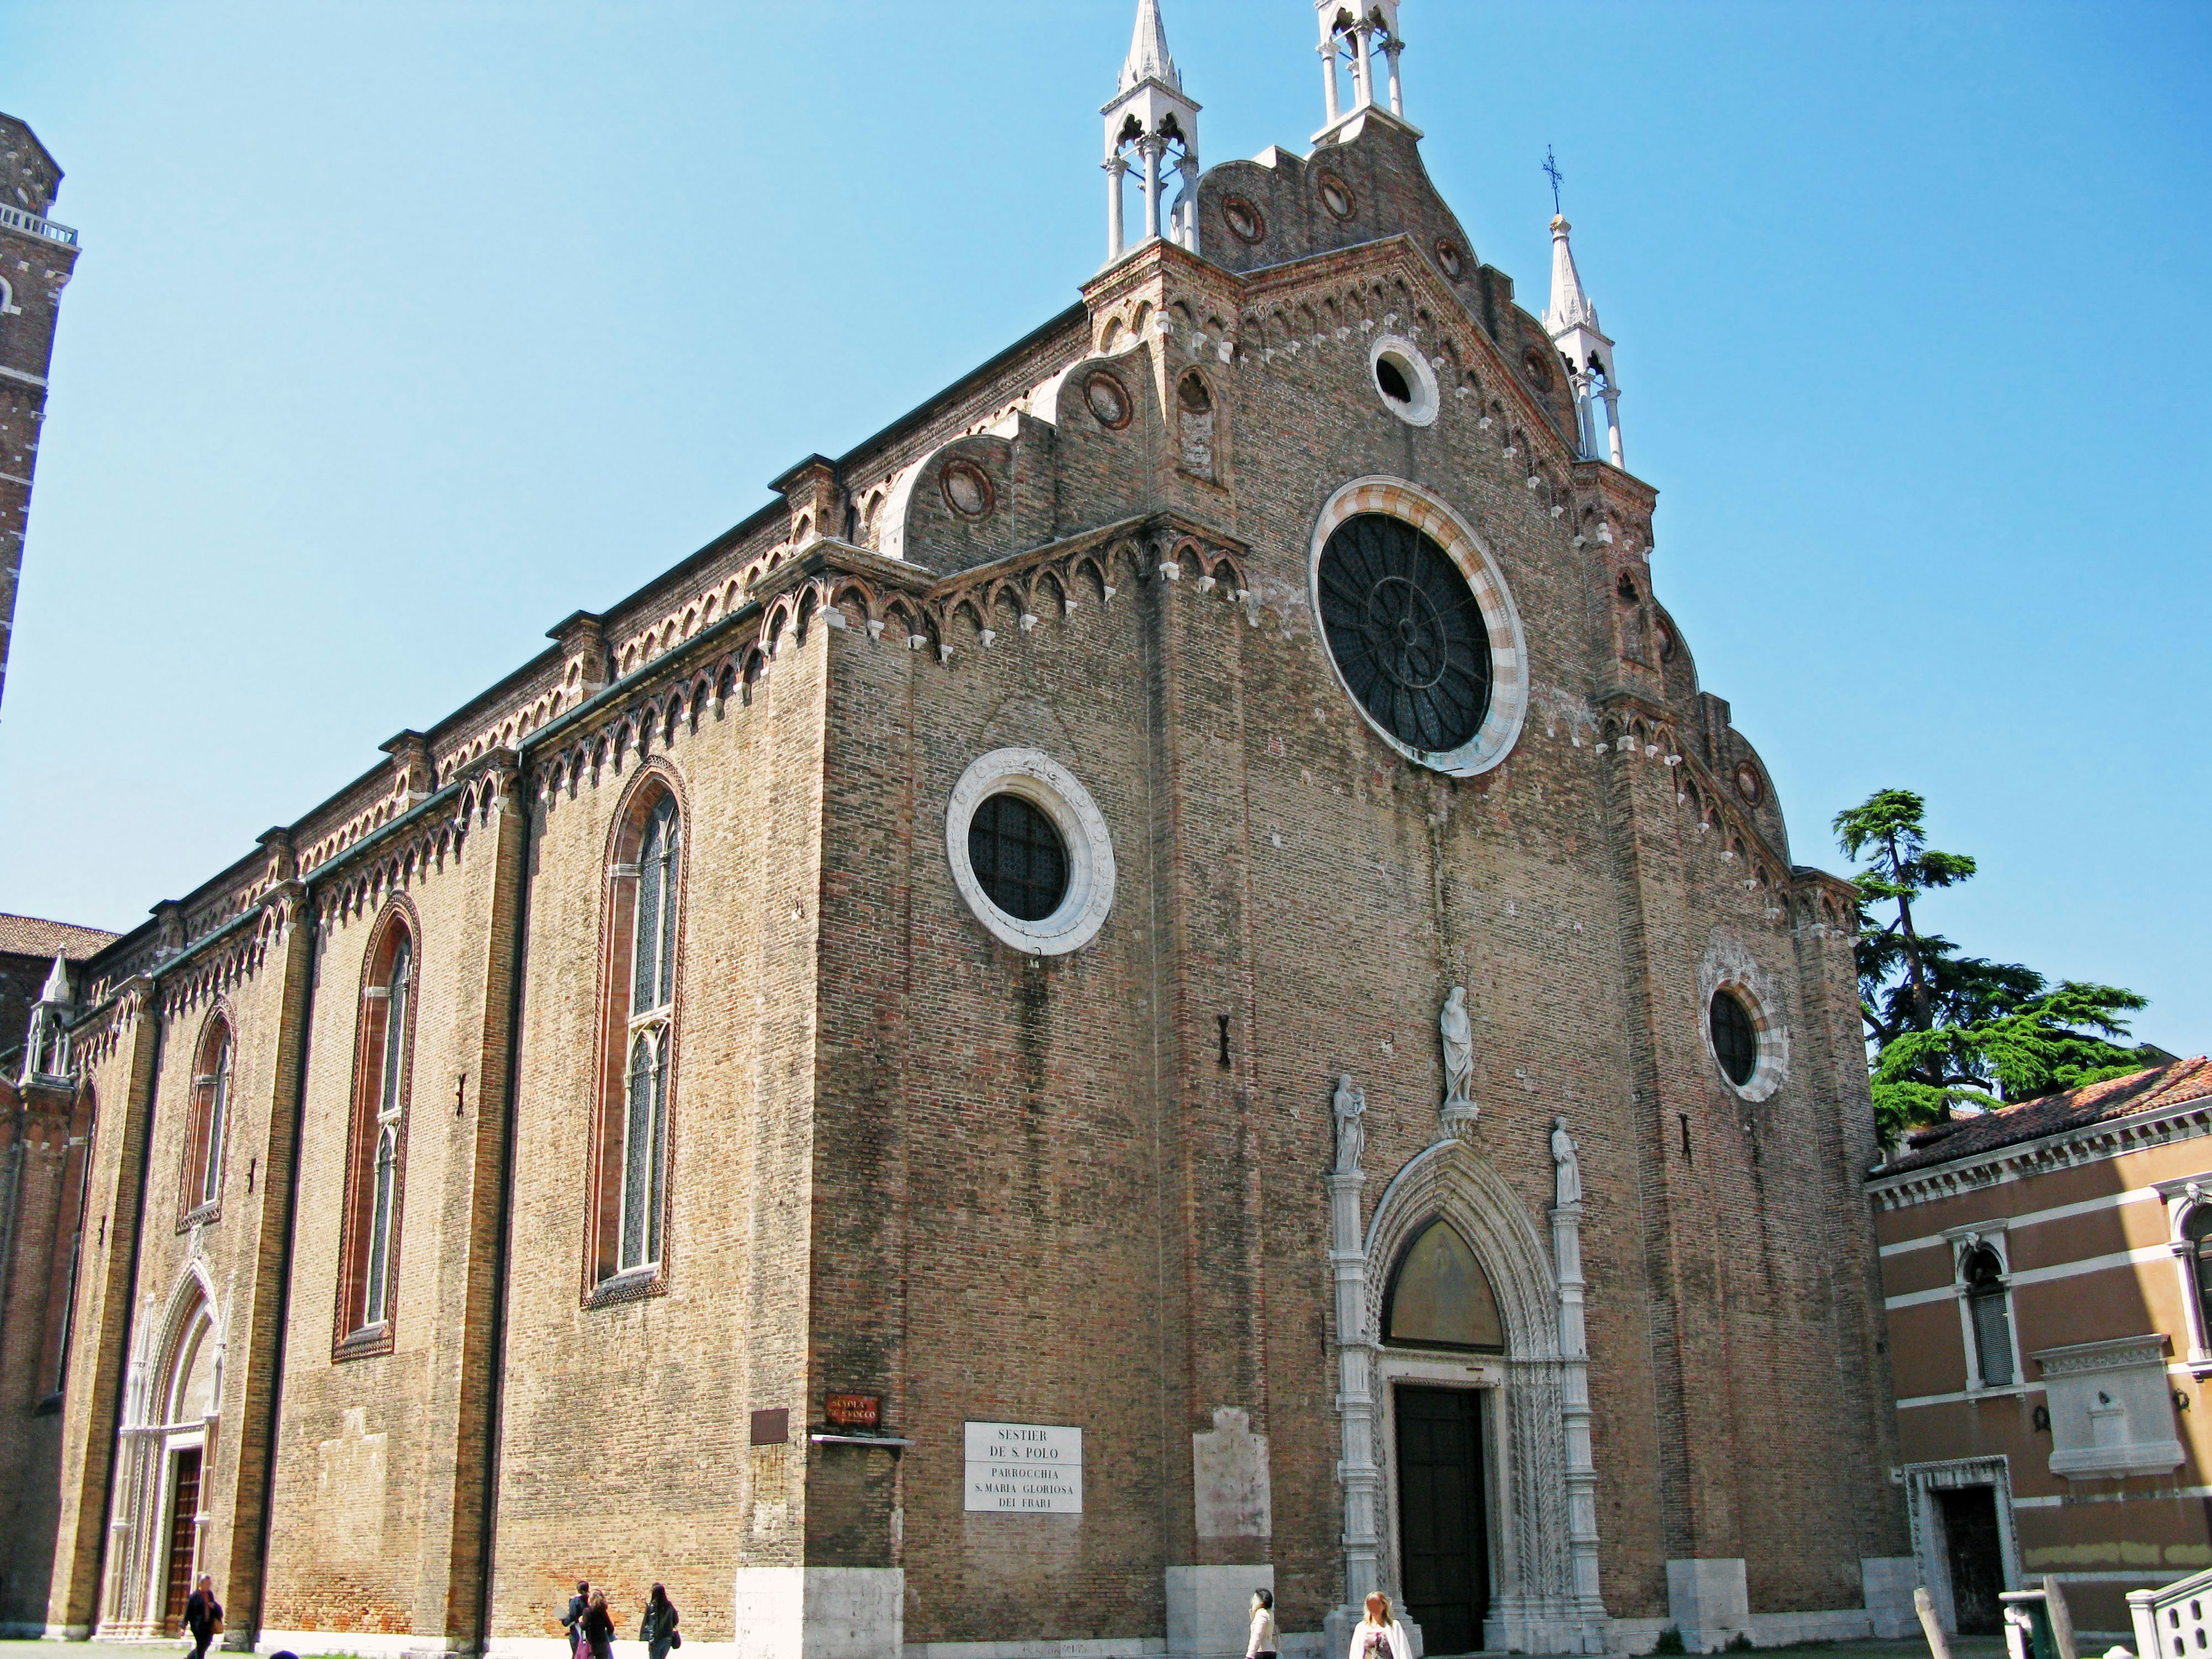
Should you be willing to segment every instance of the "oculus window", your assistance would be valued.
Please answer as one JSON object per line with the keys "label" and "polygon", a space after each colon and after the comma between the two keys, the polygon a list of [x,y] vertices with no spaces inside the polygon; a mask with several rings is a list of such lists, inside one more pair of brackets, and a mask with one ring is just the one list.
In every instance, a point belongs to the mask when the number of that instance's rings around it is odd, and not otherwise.
{"label": "oculus window", "polygon": [[1401,1255],[1385,1297],[1383,1340],[1392,1345],[1455,1349],[1483,1352],[1504,1352],[1506,1345],[1493,1289],[1468,1245],[1448,1222],[1437,1218],[1422,1229]]}
{"label": "oculus window", "polygon": [[1321,554],[1317,574],[1322,618],[1328,647],[1350,691],[1377,724],[1411,750],[1434,756],[1460,750],[1475,738],[1490,708],[1492,668],[1488,629],[1480,605],[1460,569],[1430,536],[1399,518],[1369,512],[1349,518],[1331,533]]}
{"label": "oculus window", "polygon": [[1709,1027],[1715,1055],[1726,1078],[1739,1089],[1749,1084],[1756,1069],[1758,1058],[1758,1037],[1753,1018],[1741,999],[1727,988],[1716,990],[1709,1007]]}
{"label": "oculus window", "polygon": [[1067,846],[1048,817],[1033,802],[1009,792],[990,796],[978,806],[969,827],[969,855],[978,882],[993,903],[1019,921],[1036,922],[1050,917],[1066,897],[1068,883]]}

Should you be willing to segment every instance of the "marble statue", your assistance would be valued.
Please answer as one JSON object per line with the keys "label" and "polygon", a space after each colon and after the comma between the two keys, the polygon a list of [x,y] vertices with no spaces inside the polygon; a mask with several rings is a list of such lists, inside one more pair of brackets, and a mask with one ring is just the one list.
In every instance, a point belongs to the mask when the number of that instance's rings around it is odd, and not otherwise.
{"label": "marble statue", "polygon": [[1333,1098],[1337,1152],[1334,1174],[1356,1176],[1364,1174],[1362,1165],[1364,1146],[1363,1115],[1367,1105],[1362,1091],[1356,1086],[1350,1074],[1340,1074]]}
{"label": "marble statue", "polygon": [[1555,1202],[1560,1207],[1580,1204],[1583,1196],[1577,1146],[1568,1132],[1564,1115],[1554,1117],[1550,1145],[1555,1164]]}
{"label": "marble statue", "polygon": [[1479,1109],[1469,1094],[1474,1062],[1474,1049],[1471,1018],[1465,1005],[1465,988],[1455,985],[1449,994],[1439,1016],[1446,1086],[1442,1114],[1447,1121],[1473,1118]]}

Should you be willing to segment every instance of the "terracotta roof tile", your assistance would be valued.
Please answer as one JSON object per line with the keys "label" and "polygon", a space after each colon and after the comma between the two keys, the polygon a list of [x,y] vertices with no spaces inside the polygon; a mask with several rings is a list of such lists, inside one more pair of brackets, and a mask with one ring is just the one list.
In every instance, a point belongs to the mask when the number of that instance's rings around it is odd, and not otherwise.
{"label": "terracotta roof tile", "polygon": [[0,914],[0,953],[38,956],[50,960],[58,951],[71,962],[86,960],[120,936],[103,930],[9,914]]}
{"label": "terracotta roof tile", "polygon": [[1964,1118],[1912,1133],[1903,1154],[1881,1165],[1874,1174],[1881,1176],[1958,1161],[2008,1146],[2083,1128],[2100,1121],[2149,1113],[2212,1095],[2212,1060],[2200,1055],[2063,1093],[2020,1103],[1977,1117]]}

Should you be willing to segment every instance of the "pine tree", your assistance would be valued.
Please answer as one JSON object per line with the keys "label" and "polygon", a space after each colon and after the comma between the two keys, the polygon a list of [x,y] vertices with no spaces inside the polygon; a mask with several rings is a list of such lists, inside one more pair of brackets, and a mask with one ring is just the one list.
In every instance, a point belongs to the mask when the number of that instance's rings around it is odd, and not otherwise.
{"label": "pine tree", "polygon": [[2068,980],[2054,988],[2032,968],[1960,955],[1952,940],[1921,930],[1913,905],[1923,895],[1957,885],[1976,875],[1975,860],[1927,846],[1924,799],[1910,790],[1882,789],[1837,816],[1832,825],[1844,852],[1867,863],[1853,878],[1859,889],[1856,959],[1876,1116],[1885,1142],[1893,1142],[1911,1127],[1945,1120],[1957,1106],[1988,1108],[2130,1073],[2152,1062],[2158,1051],[2120,1045],[2130,1031],[2123,1016],[2146,1006],[2145,998],[2124,988]]}

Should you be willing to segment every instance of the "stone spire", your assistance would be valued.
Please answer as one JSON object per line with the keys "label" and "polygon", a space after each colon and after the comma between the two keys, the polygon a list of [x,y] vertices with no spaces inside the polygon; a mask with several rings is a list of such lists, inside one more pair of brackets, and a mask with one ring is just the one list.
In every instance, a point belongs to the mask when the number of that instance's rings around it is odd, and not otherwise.
{"label": "stone spire", "polygon": [[1567,365],[1576,401],[1582,459],[1607,459],[1616,467],[1624,465],[1618,410],[1619,389],[1614,380],[1614,345],[1601,330],[1596,311],[1583,286],[1569,240],[1571,227],[1564,216],[1555,215],[1550,224],[1553,249],[1551,299],[1544,319],[1546,330]]}
{"label": "stone spire", "polygon": [[[1108,263],[1119,259],[1128,247],[1124,225],[1124,183],[1133,167],[1143,189],[1145,221],[1140,241],[1164,237],[1197,252],[1198,105],[1184,94],[1180,76],[1169,49],[1158,0],[1139,0],[1130,51],[1120,73],[1116,96],[1103,107],[1105,147],[1103,165],[1109,182]],[[1170,217],[1163,218],[1163,187],[1170,174],[1180,174],[1180,193]]]}
{"label": "stone spire", "polygon": [[1176,90],[1182,90],[1180,76],[1169,48],[1158,0],[1139,0],[1130,52],[1120,75],[1119,91],[1127,93],[1148,77]]}
{"label": "stone spire", "polygon": [[25,1087],[39,1078],[63,1074],[67,1054],[62,1031],[72,999],[64,956],[58,951],[47,980],[33,1010],[27,1033],[21,1081]]}
{"label": "stone spire", "polygon": [[1571,227],[1563,216],[1555,216],[1550,227],[1553,242],[1551,297],[1545,319],[1547,329],[1554,337],[1579,325],[1596,332],[1600,327],[1596,312],[1583,288],[1569,240]]}

